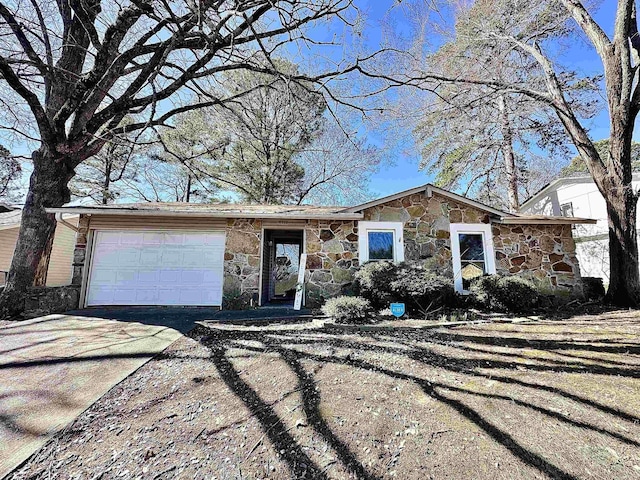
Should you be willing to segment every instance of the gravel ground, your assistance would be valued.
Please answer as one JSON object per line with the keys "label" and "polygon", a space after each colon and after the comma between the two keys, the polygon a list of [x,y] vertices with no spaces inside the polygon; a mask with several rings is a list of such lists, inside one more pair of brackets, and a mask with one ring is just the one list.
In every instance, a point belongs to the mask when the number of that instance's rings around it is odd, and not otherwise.
{"label": "gravel ground", "polygon": [[612,312],[563,320],[421,328],[417,323],[361,328],[340,328],[328,325],[242,327],[218,325],[194,330],[109,392],[9,478],[16,479],[99,479],[116,478],[255,479],[352,478],[375,479],[527,479],[540,478],[639,479],[640,469],[640,315],[627,312]]}

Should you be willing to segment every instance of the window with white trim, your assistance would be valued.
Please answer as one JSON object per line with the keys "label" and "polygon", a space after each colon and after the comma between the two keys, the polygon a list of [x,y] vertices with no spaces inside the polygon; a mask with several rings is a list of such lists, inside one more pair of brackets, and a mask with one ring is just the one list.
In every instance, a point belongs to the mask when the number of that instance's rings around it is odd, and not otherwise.
{"label": "window with white trim", "polygon": [[451,224],[450,228],[452,260],[453,264],[455,291],[462,293],[468,293],[472,279],[483,275],[495,273],[495,262],[491,226],[486,224]]}
{"label": "window with white trim", "polygon": [[362,221],[358,222],[359,244],[359,256],[360,262],[387,260],[395,262],[400,262],[404,261],[403,222],[384,222]]}
{"label": "window with white trim", "polygon": [[572,202],[567,202],[569,203],[561,204],[560,206],[561,216],[566,217],[572,217],[574,216],[573,211],[573,207]]}

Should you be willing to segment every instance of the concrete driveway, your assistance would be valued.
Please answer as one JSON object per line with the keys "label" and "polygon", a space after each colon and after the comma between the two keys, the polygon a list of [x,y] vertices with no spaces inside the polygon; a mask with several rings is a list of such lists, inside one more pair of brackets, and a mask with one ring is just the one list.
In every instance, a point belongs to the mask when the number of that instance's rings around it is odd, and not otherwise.
{"label": "concrete driveway", "polygon": [[124,320],[113,319],[116,315],[105,315],[105,311],[87,310],[79,314],[51,315],[0,327],[0,480],[36,451],[58,431],[67,425],[111,388],[133,372],[191,328],[195,319],[183,309],[170,312],[166,310],[150,309],[127,314],[126,309],[117,312]]}

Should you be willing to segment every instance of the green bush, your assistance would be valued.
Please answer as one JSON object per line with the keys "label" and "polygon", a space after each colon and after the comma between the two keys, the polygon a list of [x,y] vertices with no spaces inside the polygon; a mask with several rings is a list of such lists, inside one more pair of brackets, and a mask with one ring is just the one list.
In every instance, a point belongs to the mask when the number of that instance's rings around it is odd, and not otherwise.
{"label": "green bush", "polygon": [[383,261],[364,264],[355,275],[355,281],[356,289],[361,296],[369,300],[375,309],[388,308],[390,303],[398,302],[405,303],[407,313],[425,315],[430,311],[440,307],[453,305],[456,297],[454,292],[452,279],[420,265],[407,263],[395,264],[391,262]]}
{"label": "green bush", "polygon": [[371,321],[374,311],[370,302],[366,299],[360,297],[341,296],[328,299],[322,307],[322,313],[334,319],[338,323],[366,323]]}
{"label": "green bush", "polygon": [[388,307],[391,302],[395,301],[390,288],[390,284],[397,279],[398,266],[392,262],[388,261],[378,261],[374,262],[369,262],[361,266],[354,276],[354,289],[356,293],[370,301],[371,305],[377,309]]}
{"label": "green bush", "polygon": [[397,269],[396,279],[390,285],[392,295],[397,301],[405,303],[406,308],[409,313],[417,313],[425,315],[430,311],[445,306],[452,306],[455,301],[455,296],[452,279],[420,266],[411,264],[400,264]]}
{"label": "green bush", "polygon": [[517,276],[485,275],[473,281],[470,291],[474,299],[483,306],[492,310],[505,310],[518,313],[526,313],[531,311],[538,303],[540,295],[536,286],[530,281]]}

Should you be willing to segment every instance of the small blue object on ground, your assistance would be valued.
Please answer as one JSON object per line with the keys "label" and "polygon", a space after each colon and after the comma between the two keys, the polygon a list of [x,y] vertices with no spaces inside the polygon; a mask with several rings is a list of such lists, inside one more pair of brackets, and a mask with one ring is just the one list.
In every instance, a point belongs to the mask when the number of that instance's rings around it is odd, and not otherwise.
{"label": "small blue object on ground", "polygon": [[405,304],[403,303],[391,303],[390,306],[391,313],[396,317],[399,318],[405,314]]}

